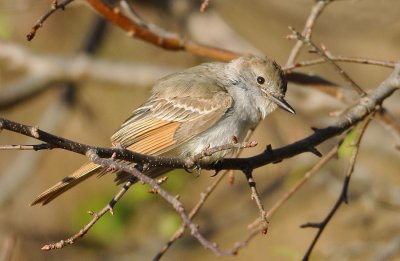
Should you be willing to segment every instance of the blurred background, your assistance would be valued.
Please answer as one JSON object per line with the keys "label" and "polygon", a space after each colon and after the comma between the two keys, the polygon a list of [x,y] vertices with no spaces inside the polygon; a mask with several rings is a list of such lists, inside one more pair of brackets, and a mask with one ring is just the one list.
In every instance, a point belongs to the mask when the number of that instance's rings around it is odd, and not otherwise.
{"label": "blurred background", "polygon": [[[0,0],[0,116],[24,124],[33,125],[60,136],[91,145],[110,146],[109,138],[130,113],[147,99],[153,83],[162,76],[210,60],[184,52],[167,51],[130,37],[114,25],[105,23],[82,1],[77,1],[50,17],[31,42],[26,41],[26,36],[37,19],[48,10],[51,1]],[[91,178],[45,207],[28,206],[38,194],[72,172],[86,161],[86,157],[60,150],[45,151],[0,151],[0,257],[10,255],[13,260],[150,260],[180,225],[180,219],[173,209],[158,196],[148,193],[148,186],[135,185],[116,206],[114,217],[106,214],[82,240],[61,250],[46,253],[39,249],[45,244],[66,238],[77,232],[91,217],[85,212],[100,210],[119,189],[113,183],[113,175],[107,175],[100,179]],[[327,227],[313,253],[312,260],[400,260],[400,202],[399,151],[394,147],[400,143],[378,121],[373,121],[364,137],[349,192],[349,204],[341,207]],[[174,0],[132,1],[137,12],[144,20],[198,42],[245,53],[265,54],[284,66],[295,41],[285,39],[290,25],[301,32],[314,1],[308,0],[288,0],[278,1],[212,0],[204,13],[199,12],[200,1]],[[258,236],[236,256],[218,258],[204,248],[187,233],[166,254],[164,260],[300,260],[316,232],[312,229],[300,229],[301,223],[321,221],[331,208],[339,195],[349,156],[343,150],[339,158],[331,161],[272,217],[268,236]],[[348,0],[334,2],[325,9],[314,28],[313,39],[316,43],[324,43],[333,54],[399,61],[400,32],[400,1]],[[335,119],[329,114],[347,108],[343,102],[307,87],[290,84],[286,99],[298,112],[294,116],[279,110],[261,123],[251,139],[258,141],[259,145],[244,152],[243,156],[259,154],[269,143],[275,148],[301,139],[312,133],[310,127],[324,127]],[[235,183],[231,186],[226,179],[218,187],[195,220],[204,235],[224,249],[245,238],[248,224],[259,216],[243,174],[235,172]],[[294,158],[255,170],[255,178],[266,209],[278,199],[319,160],[313,154],[303,154]],[[173,171],[163,186],[173,194],[178,194],[188,210],[196,203],[201,193],[215,178],[209,172],[193,173]],[[373,89],[392,72],[387,68],[356,64],[342,64],[350,76],[366,90]],[[314,73],[339,84],[345,83],[328,64],[301,68],[301,72]],[[40,87],[38,91],[15,103],[4,103],[4,97],[24,86]],[[38,143],[34,140],[3,130],[0,134],[0,145]],[[385,107],[396,116],[400,117],[399,92],[385,102]],[[72,75],[75,69],[89,63],[95,72],[77,76],[60,76],[67,71]],[[317,148],[324,154],[338,141],[334,138]],[[316,57],[304,50],[300,56],[300,60]],[[97,38],[90,38],[97,29]]]}

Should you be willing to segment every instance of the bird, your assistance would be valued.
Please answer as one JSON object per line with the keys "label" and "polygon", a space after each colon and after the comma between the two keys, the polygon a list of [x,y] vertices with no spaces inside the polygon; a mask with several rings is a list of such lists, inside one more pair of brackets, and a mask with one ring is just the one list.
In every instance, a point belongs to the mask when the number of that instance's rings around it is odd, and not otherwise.
{"label": "bird", "polygon": [[[282,69],[275,61],[266,57],[251,55],[244,55],[227,62],[216,62],[204,63],[164,77],[160,79],[154,84],[150,98],[131,115],[111,137],[112,147],[124,148],[141,154],[175,157],[186,157],[200,153],[206,148],[219,146],[231,143],[233,137],[240,142],[244,141],[248,133],[252,131],[260,121],[279,107],[286,111],[294,114],[295,111],[284,98],[287,90],[287,83]],[[89,162],[42,193],[30,205],[40,204],[45,205],[65,192],[95,174],[102,175],[108,171],[102,166]],[[153,178],[164,174],[172,169],[162,167],[156,167],[143,172]],[[225,150],[216,153],[202,160],[215,161],[220,159],[233,152]],[[117,181],[123,182],[126,175],[117,172]]]}

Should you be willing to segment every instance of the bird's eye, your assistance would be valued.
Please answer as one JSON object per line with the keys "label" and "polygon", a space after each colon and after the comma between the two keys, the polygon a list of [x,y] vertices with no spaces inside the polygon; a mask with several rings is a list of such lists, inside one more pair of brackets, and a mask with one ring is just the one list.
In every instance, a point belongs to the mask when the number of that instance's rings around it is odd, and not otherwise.
{"label": "bird's eye", "polygon": [[260,77],[257,77],[257,82],[260,84],[264,84],[265,80],[262,76],[258,76]]}

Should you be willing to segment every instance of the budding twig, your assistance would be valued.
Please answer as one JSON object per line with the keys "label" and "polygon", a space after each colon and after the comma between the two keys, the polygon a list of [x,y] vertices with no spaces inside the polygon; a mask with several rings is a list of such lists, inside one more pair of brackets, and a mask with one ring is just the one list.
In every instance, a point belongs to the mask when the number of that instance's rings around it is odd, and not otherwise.
{"label": "budding twig", "polygon": [[36,33],[38,29],[42,27],[44,22],[56,11],[60,9],[65,11],[65,7],[69,4],[75,0],[65,0],[60,3],[59,4],[57,0],[53,0],[51,6],[51,7],[44,15],[40,17],[34,25],[31,30],[31,32],[26,35],[27,40],[30,41],[34,38]]}

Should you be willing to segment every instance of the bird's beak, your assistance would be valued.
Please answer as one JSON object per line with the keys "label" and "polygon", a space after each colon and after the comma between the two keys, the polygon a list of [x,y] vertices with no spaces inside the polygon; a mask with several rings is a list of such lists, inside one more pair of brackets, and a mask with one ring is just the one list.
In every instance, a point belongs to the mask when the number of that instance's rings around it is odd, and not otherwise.
{"label": "bird's beak", "polygon": [[294,109],[282,98],[277,98],[272,95],[268,96],[271,98],[273,102],[277,104],[278,106],[286,111],[291,113],[294,114],[296,113]]}

